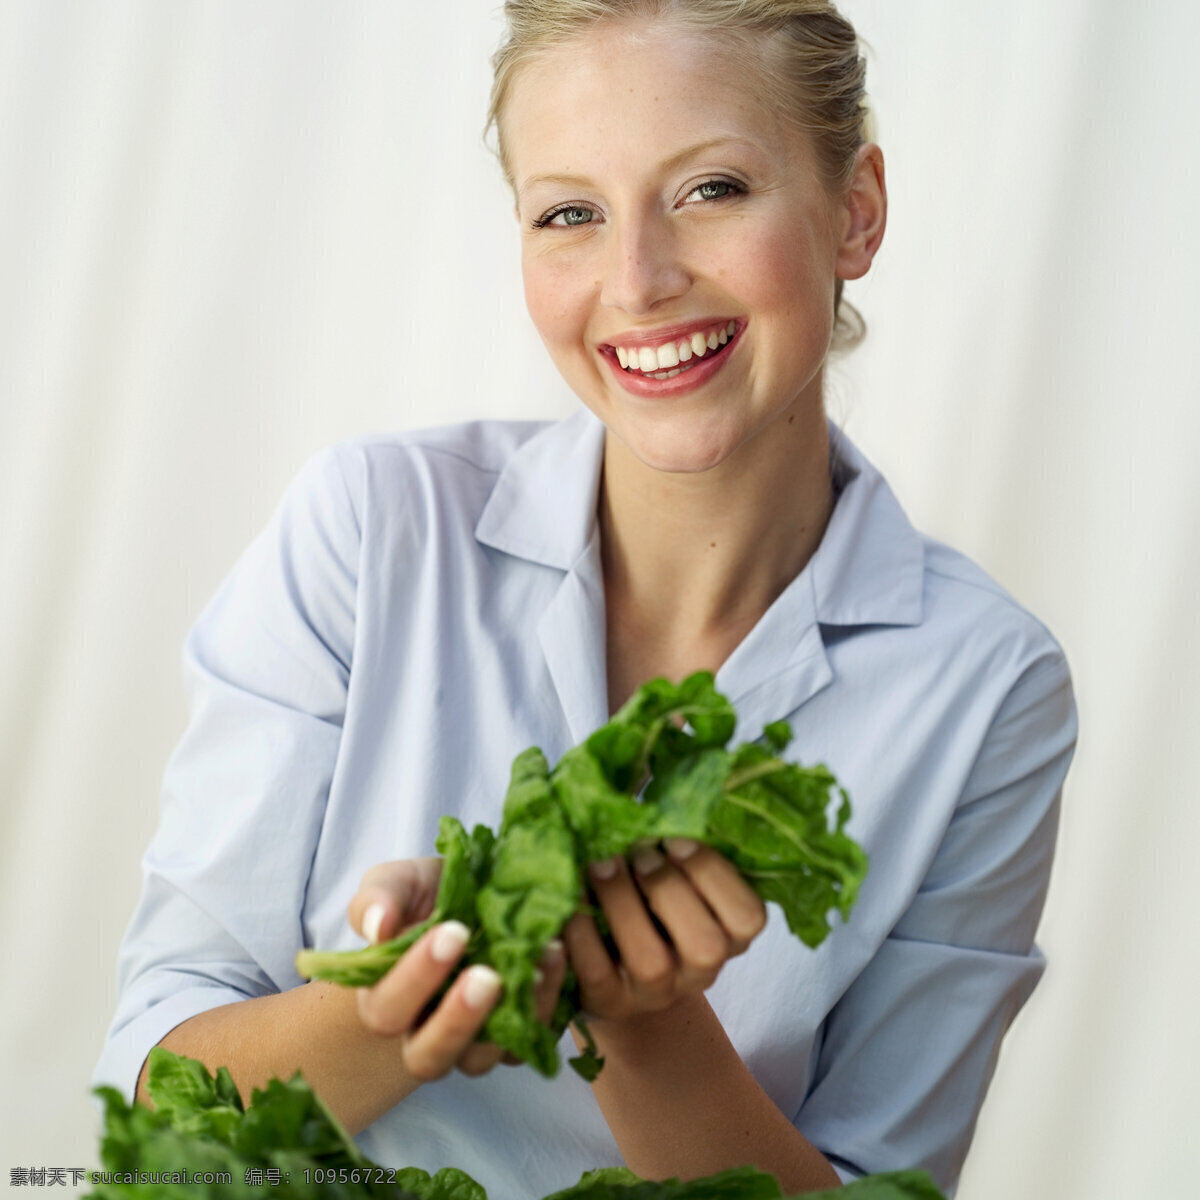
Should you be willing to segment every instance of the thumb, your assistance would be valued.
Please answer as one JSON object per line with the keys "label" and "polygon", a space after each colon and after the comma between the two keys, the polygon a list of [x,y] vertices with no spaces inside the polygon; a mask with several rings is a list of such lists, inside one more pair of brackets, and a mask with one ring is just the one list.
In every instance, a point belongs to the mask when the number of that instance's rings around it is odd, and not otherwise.
{"label": "thumb", "polygon": [[348,918],[351,926],[371,944],[392,938],[410,926],[427,918],[433,911],[442,864],[441,858],[421,858],[395,861],[377,865],[364,874],[358,890],[348,905]]}

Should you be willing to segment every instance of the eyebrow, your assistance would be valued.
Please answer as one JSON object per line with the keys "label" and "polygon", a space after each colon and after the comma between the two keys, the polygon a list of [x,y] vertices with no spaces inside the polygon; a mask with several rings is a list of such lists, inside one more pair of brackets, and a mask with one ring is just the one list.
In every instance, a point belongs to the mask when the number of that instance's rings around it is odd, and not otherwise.
{"label": "eyebrow", "polygon": [[[719,147],[740,146],[761,153],[760,148],[740,137],[722,136],[689,145],[672,155],[661,163],[662,169],[668,171],[675,169],[688,160]],[[543,184],[561,186],[589,186],[593,182],[585,176],[553,173],[528,177],[518,185],[518,192],[522,193],[532,186]]]}

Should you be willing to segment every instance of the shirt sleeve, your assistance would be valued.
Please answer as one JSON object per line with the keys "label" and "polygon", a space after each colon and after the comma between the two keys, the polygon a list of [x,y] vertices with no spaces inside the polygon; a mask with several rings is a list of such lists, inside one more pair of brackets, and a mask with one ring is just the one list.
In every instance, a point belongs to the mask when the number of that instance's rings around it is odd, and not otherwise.
{"label": "shirt sleeve", "polygon": [[1035,987],[1045,963],[1033,940],[1047,890],[1056,836],[1061,788],[1076,742],[1076,714],[1067,664],[1058,651],[1028,668],[999,707],[935,858],[915,897],[870,962],[836,1004],[825,1022],[814,1082],[797,1122],[808,1138],[829,1154],[843,1181],[881,1170],[921,1167],[952,1197],[1006,1030]]}
{"label": "shirt sleeve", "polygon": [[191,721],[166,770],[159,826],[143,860],[143,891],[119,953],[117,1010],[92,1079],[132,1096],[145,1055],[176,1025],[210,1008],[296,986],[293,953],[302,944],[301,909],[338,750],[353,652],[360,524],[348,480],[351,452],[334,449],[318,455],[299,473],[264,532],[252,543],[190,633],[183,654]]}

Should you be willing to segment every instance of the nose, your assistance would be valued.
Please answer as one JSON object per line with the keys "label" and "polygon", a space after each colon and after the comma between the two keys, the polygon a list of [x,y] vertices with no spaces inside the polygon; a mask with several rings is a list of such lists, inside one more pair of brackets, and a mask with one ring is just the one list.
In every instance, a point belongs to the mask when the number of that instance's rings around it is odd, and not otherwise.
{"label": "nose", "polygon": [[668,218],[655,215],[642,215],[619,222],[614,220],[609,224],[610,235],[600,302],[636,317],[649,313],[661,302],[681,296],[690,285],[691,277],[685,266]]}

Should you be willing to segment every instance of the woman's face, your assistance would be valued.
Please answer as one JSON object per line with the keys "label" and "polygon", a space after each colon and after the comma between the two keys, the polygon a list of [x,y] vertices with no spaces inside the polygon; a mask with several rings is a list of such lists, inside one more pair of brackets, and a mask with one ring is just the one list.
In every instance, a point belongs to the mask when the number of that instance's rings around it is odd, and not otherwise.
{"label": "woman's face", "polygon": [[762,102],[745,59],[725,51],[718,40],[660,22],[603,25],[587,37],[547,52],[522,68],[511,89],[501,124],[523,233],[522,262],[527,308],[560,372],[578,395],[643,464],[668,472],[697,472],[716,467],[777,422],[822,420],[821,375],[834,320],[834,287],[847,226],[847,208],[827,194],[806,138]]}

